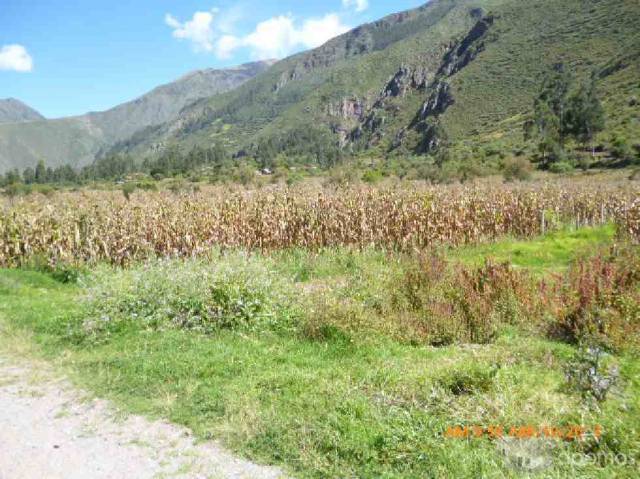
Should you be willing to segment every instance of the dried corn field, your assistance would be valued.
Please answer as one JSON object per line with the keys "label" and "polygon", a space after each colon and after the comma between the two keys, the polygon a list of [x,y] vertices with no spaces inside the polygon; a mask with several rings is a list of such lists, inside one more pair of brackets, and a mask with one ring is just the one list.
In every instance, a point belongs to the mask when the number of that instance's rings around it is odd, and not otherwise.
{"label": "dried corn field", "polygon": [[187,256],[204,254],[214,246],[268,249],[295,247],[314,248],[343,245],[360,247],[372,245],[397,250],[420,249],[436,244],[459,244],[481,242],[507,235],[527,237],[567,225],[591,225],[614,221],[620,232],[637,240],[640,236],[640,188],[632,183],[557,182],[547,184],[462,186],[383,188],[364,187],[336,190],[317,188],[295,189],[279,187],[248,192],[240,191],[227,193],[217,190],[178,195],[167,192],[140,192],[127,199],[118,191],[91,191],[29,197],[6,203],[0,213],[0,264],[12,267],[36,256],[54,263],[106,261],[119,264],[155,256]]}

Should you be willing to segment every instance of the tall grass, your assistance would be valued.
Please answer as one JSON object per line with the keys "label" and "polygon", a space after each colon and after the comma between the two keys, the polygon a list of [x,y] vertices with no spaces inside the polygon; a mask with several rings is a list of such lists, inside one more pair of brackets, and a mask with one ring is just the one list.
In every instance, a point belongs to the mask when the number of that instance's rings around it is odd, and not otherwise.
{"label": "tall grass", "polygon": [[[89,274],[82,316],[69,331],[74,341],[108,341],[111,336],[127,330],[183,330],[206,334],[218,334],[222,330],[292,335],[312,341],[345,342],[383,336],[407,344],[442,346],[453,344],[489,344],[507,328],[515,328],[569,343],[596,342],[610,349],[625,349],[640,345],[640,256],[634,246],[601,251],[588,258],[577,261],[565,272],[539,276],[505,263],[495,263],[489,260],[481,266],[470,266],[447,260],[434,254],[376,256],[360,254],[347,265],[352,253],[338,253],[340,264],[331,276],[316,280],[299,276],[299,272],[278,264],[284,254],[268,255],[237,253],[216,254],[213,260],[187,259],[155,260],[125,269],[104,266]],[[357,262],[372,261],[379,263],[362,267]]]}

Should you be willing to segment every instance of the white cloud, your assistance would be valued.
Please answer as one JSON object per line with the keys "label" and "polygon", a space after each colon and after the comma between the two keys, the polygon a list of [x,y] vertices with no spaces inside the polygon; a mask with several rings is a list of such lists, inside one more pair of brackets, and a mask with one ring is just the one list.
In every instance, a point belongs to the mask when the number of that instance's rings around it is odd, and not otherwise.
{"label": "white cloud", "polygon": [[234,50],[244,47],[249,48],[253,57],[260,59],[273,58],[281,58],[291,53],[298,47],[313,48],[321,45],[330,39],[349,30],[348,26],[344,25],[337,14],[328,14],[321,18],[305,20],[301,26],[297,27],[291,14],[273,17],[258,24],[253,32],[243,37],[237,37],[230,35],[223,36],[217,41],[216,48],[217,54],[224,58],[228,58]]}
{"label": "white cloud", "polygon": [[304,22],[303,26],[299,34],[302,44],[309,48],[314,48],[320,46],[330,39],[348,31],[350,27],[343,24],[337,14],[329,14],[319,19],[310,19]]}
{"label": "white cloud", "polygon": [[239,45],[251,47],[253,55],[259,58],[280,58],[285,56],[288,52],[292,50],[297,42],[297,32],[291,16],[278,16],[259,23],[253,32],[238,41]]}
{"label": "white cloud", "polygon": [[11,70],[19,72],[30,72],[33,68],[33,60],[24,46],[16,44],[3,46],[0,50],[0,70]]}
{"label": "white cloud", "polygon": [[182,23],[170,14],[165,14],[165,23],[173,29],[173,38],[190,40],[197,51],[211,51],[215,48],[213,44],[214,38],[214,32],[212,26],[214,15],[217,11],[215,9],[210,11],[201,11],[195,12],[191,20]]}
{"label": "white cloud", "polygon": [[362,12],[366,10],[369,6],[369,4],[368,0],[342,0],[343,7],[347,8],[351,8],[354,7],[356,12]]}
{"label": "white cloud", "polygon": [[240,46],[240,40],[236,37],[232,35],[224,35],[218,39],[216,43],[215,50],[216,56],[221,59],[226,59],[231,57],[234,50]]}
{"label": "white cloud", "polygon": [[[232,57],[235,51],[242,48],[249,48],[251,56],[257,59],[281,58],[291,53],[300,47],[315,48],[328,40],[349,30],[348,26],[344,25],[337,14],[330,13],[320,18],[310,18],[298,23],[291,14],[275,16],[257,24],[253,31],[243,36],[233,35],[236,22],[243,17],[243,10],[239,7],[223,10],[196,11],[190,20],[182,22],[169,13],[165,14],[165,23],[172,28],[172,36],[177,39],[190,41],[196,51],[213,52],[218,58],[225,59]],[[356,0],[360,3],[364,0]]]}

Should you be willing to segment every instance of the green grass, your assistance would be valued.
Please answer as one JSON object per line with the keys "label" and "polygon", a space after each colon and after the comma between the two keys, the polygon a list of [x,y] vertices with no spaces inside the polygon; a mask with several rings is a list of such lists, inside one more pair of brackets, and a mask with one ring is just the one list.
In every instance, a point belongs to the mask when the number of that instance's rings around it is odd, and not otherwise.
{"label": "green grass", "polygon": [[594,248],[603,247],[613,244],[615,233],[615,225],[576,229],[565,229],[529,240],[507,239],[498,242],[453,249],[448,251],[448,256],[465,264],[472,265],[481,265],[487,258],[497,262],[507,262],[518,268],[525,268],[536,273],[557,272],[565,270],[570,264],[581,256],[593,251]]}
{"label": "green grass", "polygon": [[[457,477],[635,477],[636,469],[610,461],[601,465],[572,466],[565,454],[574,453],[581,457],[591,446],[604,454],[619,453],[640,461],[640,360],[630,352],[616,356],[624,381],[619,391],[597,409],[587,406],[578,393],[568,390],[563,370],[576,348],[510,327],[502,329],[497,339],[489,345],[454,345],[438,348],[400,343],[381,333],[364,335],[332,334],[313,340],[290,328],[222,328],[207,334],[171,327],[166,322],[155,328],[141,320],[98,341],[81,341],[69,334],[81,319],[95,313],[81,298],[101,292],[130,294],[142,301],[153,293],[135,287],[148,276],[137,276],[143,269],[135,267],[128,271],[103,268],[93,274],[93,280],[75,285],[60,284],[44,273],[15,270],[0,270],[0,346],[25,333],[31,334],[38,353],[67,371],[78,384],[132,412],[165,418],[190,427],[200,439],[219,438],[230,448],[254,460],[281,465],[296,477],[323,478],[345,477],[372,478]],[[275,271],[277,278],[269,286],[275,296],[298,301],[307,288],[329,288],[328,298],[336,303],[351,301],[369,304],[388,279],[401,272],[406,259],[371,251],[326,250],[315,254],[305,251],[282,252],[271,257],[251,256],[247,271]],[[462,440],[442,437],[447,428],[454,425],[567,425],[575,423],[604,426],[605,436],[601,443],[553,441],[550,467],[537,473],[513,466],[521,457],[538,458],[539,440],[523,440],[520,448],[509,447],[502,453],[498,442],[487,438]],[[532,241],[528,246],[542,257],[531,265],[535,270],[560,268],[572,257],[611,238],[611,228],[559,233]],[[171,261],[167,265],[185,272],[181,291],[169,288],[161,294],[169,298],[175,294],[196,298],[191,280],[210,267],[212,277],[239,268],[237,256],[220,256],[213,263]],[[508,256],[527,243],[507,241],[489,247],[467,248],[448,254],[473,263],[487,254]],[[287,322],[300,313],[284,300],[265,302],[277,321]],[[261,274],[251,275],[254,280],[263,281]]]}

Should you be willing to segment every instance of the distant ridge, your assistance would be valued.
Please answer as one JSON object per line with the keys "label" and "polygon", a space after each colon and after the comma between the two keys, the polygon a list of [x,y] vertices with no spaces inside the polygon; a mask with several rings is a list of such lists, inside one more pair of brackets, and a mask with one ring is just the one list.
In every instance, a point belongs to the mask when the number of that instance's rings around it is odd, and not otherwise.
{"label": "distant ridge", "polygon": [[[208,69],[193,71],[170,83],[162,85],[135,99],[103,112],[91,112],[81,116],[48,120],[15,99],[0,101],[0,123],[2,118],[2,105],[6,103],[7,116],[9,120],[0,125],[0,173],[13,168],[23,169],[28,166],[33,166],[42,158],[49,167],[67,164],[78,167],[91,163],[98,152],[107,149],[119,141],[130,137],[140,130],[174,120],[184,108],[195,101],[232,90],[270,67],[275,61],[268,60],[250,63],[226,69]],[[18,111],[23,111],[22,116],[18,116]],[[23,105],[20,110],[17,105]]]}
{"label": "distant ridge", "polygon": [[17,99],[11,98],[0,99],[0,123],[14,123],[38,120],[43,120],[46,118],[35,110]]}

